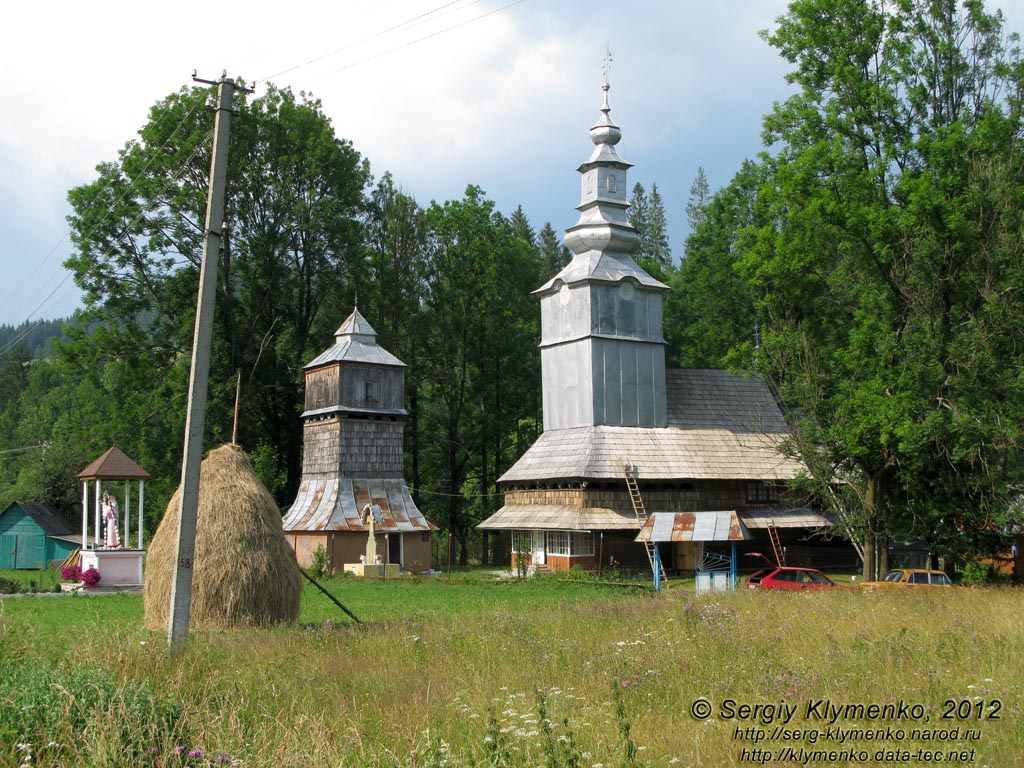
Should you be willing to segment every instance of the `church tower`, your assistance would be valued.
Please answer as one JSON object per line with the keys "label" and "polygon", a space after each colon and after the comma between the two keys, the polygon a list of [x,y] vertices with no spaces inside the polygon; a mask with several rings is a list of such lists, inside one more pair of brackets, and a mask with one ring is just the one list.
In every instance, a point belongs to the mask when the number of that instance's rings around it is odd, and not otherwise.
{"label": "church tower", "polygon": [[536,291],[541,297],[542,337],[541,343],[544,431],[596,426],[663,427],[667,424],[664,342],[662,327],[663,295],[669,287],[651,277],[631,259],[640,239],[627,217],[628,197],[627,171],[631,166],[615,151],[622,134],[610,117],[607,76],[603,84],[604,97],[598,120],[589,133],[595,149],[578,170],[583,179],[578,223],[565,231],[565,243],[575,256],[561,272]]}

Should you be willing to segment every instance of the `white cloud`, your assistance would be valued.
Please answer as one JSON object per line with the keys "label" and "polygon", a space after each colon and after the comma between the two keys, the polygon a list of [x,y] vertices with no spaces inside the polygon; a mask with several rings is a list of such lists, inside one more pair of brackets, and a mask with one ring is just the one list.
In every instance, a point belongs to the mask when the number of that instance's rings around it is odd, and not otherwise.
{"label": "white cloud", "polygon": [[[786,63],[756,34],[786,10],[785,0],[648,0],[642,4],[600,0],[527,0],[503,9],[511,0],[365,0],[325,5],[317,0],[295,0],[270,12],[239,0],[181,0],[172,8],[122,0],[97,3],[17,3],[6,10],[0,69],[9,74],[0,85],[5,120],[0,121],[0,268],[40,261],[64,233],[67,188],[92,180],[96,163],[112,159],[145,122],[151,105],[189,82],[192,69],[213,80],[224,70],[251,83],[271,76],[275,84],[315,93],[340,136],[350,139],[379,175],[387,170],[422,203],[460,197],[468,183],[479,184],[506,214],[520,203],[536,227],[549,220],[558,230],[574,223],[579,184],[574,169],[589,153],[588,129],[599,112],[602,55],[609,43],[614,59],[611,75],[613,116],[623,129],[622,156],[636,164],[630,180],[657,183],[675,227],[673,247],[680,252],[683,211],[697,166],[704,165],[713,188],[727,183],[743,160],[759,151],[760,119],[785,92]],[[63,278],[63,253],[47,262],[24,292],[42,296]],[[1003,4],[1011,29],[1024,25],[1023,0]],[[12,304],[9,284],[0,287],[0,322],[17,322],[4,305]]]}

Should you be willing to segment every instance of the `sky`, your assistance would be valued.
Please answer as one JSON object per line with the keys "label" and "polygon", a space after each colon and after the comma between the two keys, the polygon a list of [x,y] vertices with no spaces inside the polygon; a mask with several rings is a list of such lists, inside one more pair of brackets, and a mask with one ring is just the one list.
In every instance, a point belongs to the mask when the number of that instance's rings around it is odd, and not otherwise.
{"label": "sky", "polygon": [[[670,223],[670,245],[678,260],[686,234],[685,209],[698,168],[703,168],[713,192],[729,182],[744,160],[761,152],[761,118],[790,93],[784,77],[790,66],[757,35],[786,11],[786,0],[645,0],[636,3],[571,0],[295,0],[269,13],[241,0],[181,0],[173,6],[115,0],[86,3],[58,0],[54,3],[16,3],[6,10],[0,52],[0,262],[0,325],[67,316],[80,306],[80,296],[63,262],[71,253],[66,191],[96,179],[96,164],[110,161],[147,121],[149,107],[198,77],[214,81],[222,74],[254,84],[258,98],[270,82],[318,97],[337,134],[368,159],[375,178],[387,173],[422,205],[461,198],[468,184],[477,184],[506,216],[520,204],[535,230],[549,221],[559,234],[576,222],[580,188],[576,167],[590,155],[589,129],[599,114],[604,53],[611,49],[610,98],[612,117],[622,130],[619,154],[633,165],[627,182],[659,187]],[[1008,31],[1024,25],[1024,0],[1002,0]]]}

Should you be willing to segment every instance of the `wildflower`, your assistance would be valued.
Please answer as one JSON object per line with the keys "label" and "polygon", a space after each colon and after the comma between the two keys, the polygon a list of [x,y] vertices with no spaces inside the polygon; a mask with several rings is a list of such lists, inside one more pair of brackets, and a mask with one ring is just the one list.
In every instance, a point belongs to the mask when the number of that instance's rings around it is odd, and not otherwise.
{"label": "wildflower", "polygon": [[205,755],[202,749],[191,750],[188,754],[188,758],[201,758]]}

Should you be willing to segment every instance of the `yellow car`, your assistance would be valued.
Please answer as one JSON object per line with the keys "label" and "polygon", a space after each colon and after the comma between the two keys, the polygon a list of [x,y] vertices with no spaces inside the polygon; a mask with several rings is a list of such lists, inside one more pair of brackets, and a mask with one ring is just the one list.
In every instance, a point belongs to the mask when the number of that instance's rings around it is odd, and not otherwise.
{"label": "yellow car", "polygon": [[906,568],[889,570],[882,581],[861,582],[862,588],[919,587],[949,587],[953,586],[948,576],[942,571]]}

